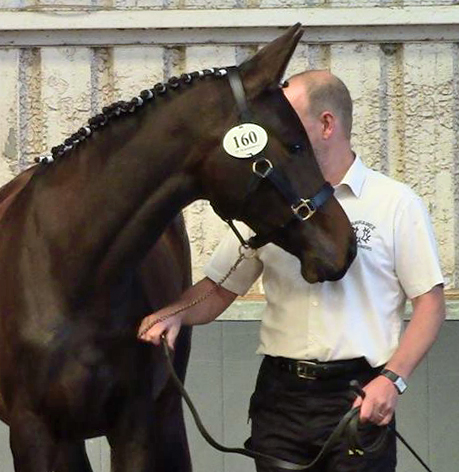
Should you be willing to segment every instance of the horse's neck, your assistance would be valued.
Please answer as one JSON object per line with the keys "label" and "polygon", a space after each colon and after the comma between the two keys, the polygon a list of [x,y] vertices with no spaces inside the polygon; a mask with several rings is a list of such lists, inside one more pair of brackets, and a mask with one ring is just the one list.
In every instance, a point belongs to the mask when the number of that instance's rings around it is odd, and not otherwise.
{"label": "horse's neck", "polygon": [[[65,162],[56,162],[42,177],[42,183],[37,182],[34,194],[35,208],[42,223],[44,245],[49,244],[47,252],[49,257],[59,259],[63,274],[72,273],[70,285],[79,285],[89,277],[94,285],[105,285],[110,278],[117,277],[123,267],[137,263],[156,240],[173,217],[185,206],[199,197],[199,188],[188,170],[191,138],[187,133],[184,117],[172,117],[166,104],[162,107],[150,107],[122,120],[110,123],[84,144],[63,158]],[[170,130],[181,126],[181,136],[170,136]]]}
{"label": "horse's neck", "polygon": [[36,168],[35,167],[23,172],[16,177],[5,185],[0,188],[0,221],[9,206],[14,200],[15,198],[27,184],[32,176]]}

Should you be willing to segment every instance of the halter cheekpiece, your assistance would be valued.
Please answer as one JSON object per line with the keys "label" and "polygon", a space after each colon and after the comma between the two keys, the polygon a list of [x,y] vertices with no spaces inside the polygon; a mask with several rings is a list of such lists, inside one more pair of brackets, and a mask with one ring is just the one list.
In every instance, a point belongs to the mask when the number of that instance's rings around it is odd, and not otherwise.
{"label": "halter cheekpiece", "polygon": [[[311,218],[316,212],[334,193],[334,189],[329,182],[325,182],[320,189],[313,197],[307,198],[301,198],[293,188],[290,182],[280,170],[274,166],[270,160],[265,157],[264,149],[253,157],[252,172],[252,179],[249,185],[249,189],[241,206],[237,219],[241,216],[242,210],[250,195],[263,179],[268,179],[284,197],[290,206],[293,216],[285,224],[268,234],[264,235],[257,234],[246,242],[235,226],[231,218],[223,218],[233,230],[243,246],[248,248],[257,249],[272,241],[278,231],[294,221],[298,220],[303,222]],[[226,68],[228,78],[239,112],[239,123],[257,123],[248,106],[245,91],[237,67]],[[295,145],[296,149],[301,148],[301,145]]]}

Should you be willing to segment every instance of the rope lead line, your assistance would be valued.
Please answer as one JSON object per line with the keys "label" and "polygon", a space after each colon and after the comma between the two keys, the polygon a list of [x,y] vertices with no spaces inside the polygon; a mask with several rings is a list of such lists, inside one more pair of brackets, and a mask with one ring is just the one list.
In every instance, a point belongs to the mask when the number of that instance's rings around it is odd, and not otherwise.
{"label": "rope lead line", "polygon": [[168,367],[173,380],[189,408],[199,431],[208,444],[217,450],[221,452],[238,454],[255,459],[264,460],[270,462],[275,466],[287,470],[295,470],[300,471],[310,469],[328,452],[336,441],[341,435],[347,424],[353,418],[358,418],[358,408],[350,410],[341,420],[338,426],[328,439],[324,446],[314,461],[307,465],[297,464],[282,460],[272,456],[247,449],[241,448],[230,448],[223,445],[214,440],[204,426],[196,409],[184,387],[174,370],[166,338],[163,334],[161,339]]}
{"label": "rope lead line", "polygon": [[[375,440],[373,444],[363,447],[358,438],[358,430],[360,407],[352,408],[343,416],[335,429],[328,438],[324,445],[314,460],[308,464],[300,464],[294,463],[248,449],[242,448],[229,448],[217,442],[208,432],[204,426],[196,409],[182,383],[178,377],[173,366],[169,348],[164,332],[161,336],[161,340],[169,372],[176,386],[189,408],[199,432],[209,445],[220,452],[238,454],[254,459],[263,460],[270,463],[275,467],[287,470],[305,471],[310,469],[316,465],[332,448],[336,442],[343,438],[347,440],[351,450],[355,453],[370,452],[376,453],[384,448],[388,432],[393,432],[396,436],[409,450],[424,468],[428,472],[433,472],[419,456],[401,435],[394,429],[386,427],[381,427],[381,432]],[[358,390],[355,386],[356,381],[352,381],[351,389]]]}
{"label": "rope lead line", "polygon": [[141,337],[147,332],[155,325],[168,319],[202,302],[208,298],[219,288],[236,269],[243,260],[252,257],[250,254],[249,256],[244,252],[244,248],[241,248],[239,256],[237,260],[229,270],[226,275],[204,294],[191,302],[180,307],[170,313],[168,313],[158,318],[148,325],[139,335]]}

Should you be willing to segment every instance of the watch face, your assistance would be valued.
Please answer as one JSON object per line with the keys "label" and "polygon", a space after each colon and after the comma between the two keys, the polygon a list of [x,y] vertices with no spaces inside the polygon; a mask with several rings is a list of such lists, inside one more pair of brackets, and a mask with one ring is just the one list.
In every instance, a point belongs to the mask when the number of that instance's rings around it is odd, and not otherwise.
{"label": "watch face", "polygon": [[398,377],[395,381],[394,383],[398,390],[401,395],[405,390],[406,390],[407,386],[403,379],[400,377]]}
{"label": "watch face", "polygon": [[402,377],[398,376],[397,374],[392,371],[385,369],[383,369],[381,373],[383,375],[392,381],[398,392],[401,394],[407,389],[407,385]]}

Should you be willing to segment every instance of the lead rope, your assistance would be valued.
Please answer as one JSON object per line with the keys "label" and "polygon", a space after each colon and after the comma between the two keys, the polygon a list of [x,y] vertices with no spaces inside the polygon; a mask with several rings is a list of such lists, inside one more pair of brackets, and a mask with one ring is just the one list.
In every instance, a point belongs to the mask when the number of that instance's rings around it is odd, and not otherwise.
{"label": "lead rope", "polygon": [[139,335],[141,337],[154,326],[159,323],[164,321],[202,302],[208,298],[219,288],[220,288],[223,284],[230,276],[244,259],[249,259],[255,256],[255,251],[249,252],[250,248],[246,246],[241,245],[239,249],[239,257],[223,278],[220,281],[216,282],[214,286],[202,295],[189,303],[180,307],[175,310],[160,317],[155,320],[144,329]]}
{"label": "lead rope", "polygon": [[[423,467],[427,472],[433,472],[423,460],[417,453],[409,444],[403,436],[397,431],[393,425],[389,425],[385,428],[386,432],[390,431],[394,433],[397,438],[398,438],[417,460]],[[358,433],[357,429],[354,429],[354,424],[352,424],[349,433],[350,443],[354,445],[354,449],[355,448],[361,447],[359,443],[358,437]],[[352,389],[363,399],[365,398],[366,394],[362,388],[357,381],[353,380],[350,384]],[[382,434],[376,440],[374,444],[365,449],[367,451],[371,449],[376,445],[378,449],[378,447],[382,447],[382,444],[377,446],[378,441],[382,438]]]}
{"label": "lead rope", "polygon": [[[192,401],[176,373],[172,363],[170,352],[164,332],[161,339],[169,372],[177,388],[187,404],[199,431],[208,444],[220,452],[238,454],[255,459],[259,459],[267,461],[276,467],[288,470],[306,471],[312,468],[329,452],[336,442],[343,438],[347,440],[350,451],[360,454],[367,452],[376,453],[383,448],[389,430],[393,432],[396,436],[407,448],[424,468],[428,472],[433,472],[395,428],[381,427],[381,432],[372,444],[363,446],[358,437],[358,428],[360,407],[352,408],[343,416],[335,429],[330,435],[314,460],[308,464],[299,464],[286,461],[270,455],[251,450],[247,448],[229,448],[217,442],[206,430]],[[237,268],[244,259],[249,259],[255,256],[257,250],[251,249],[241,237],[242,242],[239,251],[239,257],[225,275],[209,290],[201,296],[169,313],[158,318],[145,328],[140,334],[141,336],[154,326],[202,302],[218,289],[230,276]],[[350,386],[364,400],[365,393],[357,381],[351,381]]]}
{"label": "lead rope", "polygon": [[[169,372],[176,386],[189,408],[199,432],[209,445],[220,452],[237,454],[256,459],[267,461],[275,467],[287,470],[305,471],[315,466],[333,447],[338,441],[344,438],[348,442],[349,449],[352,453],[361,455],[365,453],[378,453],[383,449],[389,431],[393,432],[414,456],[427,472],[433,472],[395,428],[385,427],[380,427],[380,432],[372,444],[363,445],[359,439],[358,427],[360,407],[351,408],[341,419],[336,427],[327,439],[317,456],[308,464],[297,464],[246,448],[231,448],[218,443],[208,432],[204,426],[196,409],[181,381],[178,377],[173,366],[166,337],[164,333],[160,336]],[[357,381],[353,380],[349,383],[351,388],[359,397],[365,398],[365,393]]]}
{"label": "lead rope", "polygon": [[286,461],[270,455],[243,448],[233,448],[227,447],[217,442],[208,432],[204,426],[196,409],[182,383],[176,374],[172,362],[169,348],[167,344],[166,336],[162,334],[161,339],[169,371],[175,384],[188,406],[199,431],[208,444],[220,452],[238,454],[254,459],[264,460],[276,467],[288,470],[304,471],[312,468],[330,451],[337,441],[341,439],[345,434],[348,427],[352,422],[358,422],[359,411],[359,407],[353,408],[344,415],[335,429],[331,434],[314,460],[308,464],[299,464]]}

